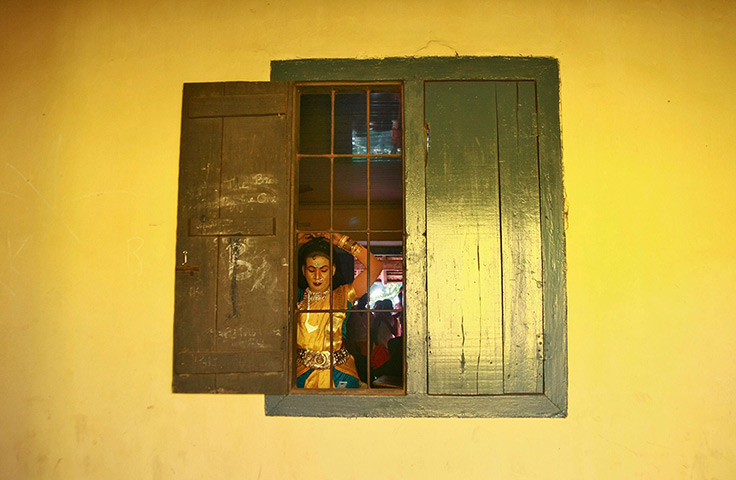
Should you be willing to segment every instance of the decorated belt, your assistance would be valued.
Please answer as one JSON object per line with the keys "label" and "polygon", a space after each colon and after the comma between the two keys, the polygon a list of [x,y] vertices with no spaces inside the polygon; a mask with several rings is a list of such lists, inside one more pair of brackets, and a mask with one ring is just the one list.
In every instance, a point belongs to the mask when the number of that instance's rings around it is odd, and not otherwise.
{"label": "decorated belt", "polygon": [[[330,351],[316,351],[297,348],[297,360],[308,368],[321,369],[328,369],[330,366]],[[332,354],[333,359],[332,361],[333,365],[340,365],[346,362],[350,356],[344,346]]]}

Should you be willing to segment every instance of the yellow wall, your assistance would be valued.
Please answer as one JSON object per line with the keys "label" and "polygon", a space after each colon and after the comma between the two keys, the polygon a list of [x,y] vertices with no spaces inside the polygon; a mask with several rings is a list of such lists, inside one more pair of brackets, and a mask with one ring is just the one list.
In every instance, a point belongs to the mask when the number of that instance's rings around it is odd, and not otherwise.
{"label": "yellow wall", "polygon": [[[736,238],[736,4],[730,1],[418,1],[92,1],[1,2],[0,11],[0,376],[0,479],[464,478],[645,479],[736,479],[736,384]],[[265,418],[262,396],[171,395],[174,256],[181,86],[183,82],[268,79],[271,59],[448,55],[549,55],[560,59],[565,183],[568,201],[569,413],[568,419],[329,419]]]}

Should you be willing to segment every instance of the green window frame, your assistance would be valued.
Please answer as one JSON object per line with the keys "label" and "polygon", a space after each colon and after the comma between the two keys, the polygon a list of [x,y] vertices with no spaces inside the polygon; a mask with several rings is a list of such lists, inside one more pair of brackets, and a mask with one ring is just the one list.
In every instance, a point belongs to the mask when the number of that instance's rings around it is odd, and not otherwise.
{"label": "green window frame", "polygon": [[[563,417],[567,414],[567,356],[565,266],[564,207],[559,110],[559,63],[553,58],[481,57],[452,57],[448,58],[393,58],[376,60],[320,59],[272,61],[271,80],[297,82],[360,82],[401,81],[404,88],[405,201],[406,237],[406,394],[402,396],[318,395],[291,392],[284,395],[265,395],[266,415],[360,417]],[[538,245],[530,248],[524,236],[516,233],[516,240],[521,243],[520,251],[537,249],[541,260],[541,279],[536,279],[540,289],[537,325],[540,332],[531,337],[535,342],[538,378],[532,378],[532,392],[519,393],[513,381],[492,393],[475,394],[432,386],[428,374],[435,353],[430,352],[432,339],[428,326],[431,322],[445,328],[428,298],[427,282],[435,265],[428,261],[427,210],[433,183],[427,174],[428,146],[432,138],[432,129],[427,133],[425,96],[429,85],[437,82],[497,82],[501,89],[508,81],[530,93],[535,115],[531,142],[535,143],[538,166],[538,189],[529,189],[538,205],[539,226]],[[523,310],[514,312],[515,318],[504,318],[504,377],[511,375],[514,337],[513,328],[519,321],[526,330],[525,315],[534,315]],[[504,148],[500,139],[495,148]]]}

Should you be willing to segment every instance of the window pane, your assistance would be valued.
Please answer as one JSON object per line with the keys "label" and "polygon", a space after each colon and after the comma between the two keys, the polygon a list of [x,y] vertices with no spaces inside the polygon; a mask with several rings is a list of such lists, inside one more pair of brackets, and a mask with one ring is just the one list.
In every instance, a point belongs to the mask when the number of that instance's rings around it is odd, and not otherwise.
{"label": "window pane", "polygon": [[403,228],[403,192],[402,158],[370,158],[370,230],[393,230],[401,232]]}
{"label": "window pane", "polygon": [[[403,256],[401,253],[393,254],[380,253],[383,251],[399,249],[402,247],[381,247],[372,243],[372,247],[374,254],[382,263],[382,270],[380,275],[375,281],[370,289],[368,303],[371,308],[376,308],[377,302],[384,300],[390,300],[393,305],[400,305],[403,297],[402,293],[404,280],[403,273]],[[356,268],[364,268],[358,265]]]}
{"label": "window pane", "polygon": [[401,97],[399,93],[391,92],[382,92],[371,92],[370,97],[370,154],[396,154],[401,153],[402,147],[401,114]]}
{"label": "window pane", "polygon": [[377,241],[371,243],[371,248],[382,264],[382,272],[370,288],[368,304],[372,308],[370,326],[370,365],[371,388],[403,388],[404,370],[403,307],[404,266],[403,257],[403,245],[399,242]]}
{"label": "window pane", "polygon": [[367,126],[366,115],[366,92],[360,93],[352,93],[336,94],[335,99],[335,133],[334,137],[335,145],[334,152],[337,154],[367,154],[366,147]]}
{"label": "window pane", "polygon": [[329,154],[331,149],[331,95],[327,94],[302,94],[300,97],[300,108],[299,153],[304,154]]}
{"label": "window pane", "polygon": [[[370,371],[372,388],[403,388],[404,366],[403,357],[404,343],[402,335],[401,312],[385,311],[372,312],[370,326],[371,334]],[[377,307],[383,309],[390,307],[390,300],[382,300],[378,302]]]}
{"label": "window pane", "polygon": [[[372,250],[386,268],[371,270],[339,248],[329,269],[335,268],[331,294],[332,302],[323,299],[330,311],[306,311],[307,305],[300,305],[297,317],[297,356],[297,384],[309,388],[330,388],[329,379],[333,380],[332,388],[355,387],[355,374],[361,379],[361,386],[386,390],[404,387],[404,347],[402,322],[403,254],[403,169],[400,122],[401,96],[387,87],[372,93],[371,87],[340,85],[303,89],[299,102],[302,112],[299,123],[299,186],[297,210],[297,229],[300,233],[335,232],[346,234],[365,248]],[[306,298],[319,297],[321,273],[310,270],[307,276],[299,279],[299,287]],[[306,372],[305,367],[321,356],[336,369],[314,366],[328,370],[301,378]],[[366,291],[365,295],[353,304],[348,313],[344,285],[352,283],[358,291]],[[381,156],[369,158],[370,134],[375,138],[374,150]],[[376,216],[375,226],[369,226],[371,213]],[[371,310],[381,300],[382,312]],[[375,110],[369,121],[369,100]],[[371,329],[371,321],[375,316],[376,328]],[[376,351],[371,365],[371,354],[375,347]],[[377,171],[371,173],[372,161]]]}
{"label": "window pane", "polygon": [[400,232],[371,232],[371,240],[372,244],[384,243],[393,244],[400,244],[403,239],[403,234]]}
{"label": "window pane", "polygon": [[346,348],[355,360],[356,366],[361,382],[367,384],[368,372],[367,363],[369,340],[368,320],[370,312],[366,310],[367,306],[368,293],[356,302],[347,319],[347,323],[345,341]]}
{"label": "window pane", "polygon": [[297,229],[303,231],[325,231],[330,229],[330,160],[326,158],[302,158],[299,163],[299,187],[298,196]]}
{"label": "window pane", "polygon": [[[342,157],[334,159],[334,191],[333,228],[339,232],[348,232],[358,230],[365,230],[367,226],[367,163],[365,158],[346,158]],[[351,234],[352,237],[357,237]]]}

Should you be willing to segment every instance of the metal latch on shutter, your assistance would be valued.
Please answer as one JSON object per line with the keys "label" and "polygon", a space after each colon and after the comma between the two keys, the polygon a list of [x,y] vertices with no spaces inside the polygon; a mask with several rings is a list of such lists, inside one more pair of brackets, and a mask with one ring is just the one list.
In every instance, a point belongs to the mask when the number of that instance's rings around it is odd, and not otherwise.
{"label": "metal latch on shutter", "polygon": [[182,263],[175,267],[176,272],[183,272],[188,273],[192,276],[195,272],[199,272],[200,268],[199,265],[188,265],[188,251],[185,249],[182,253]]}
{"label": "metal latch on shutter", "polygon": [[[275,218],[271,217],[263,218],[264,217],[252,218],[245,217],[235,218],[208,218],[204,216],[196,219],[190,219],[189,224],[189,236],[266,236],[275,234]],[[183,272],[192,275],[200,270],[199,265],[189,265],[188,260],[188,251],[184,250],[182,253],[182,263],[175,267],[176,272]]]}

